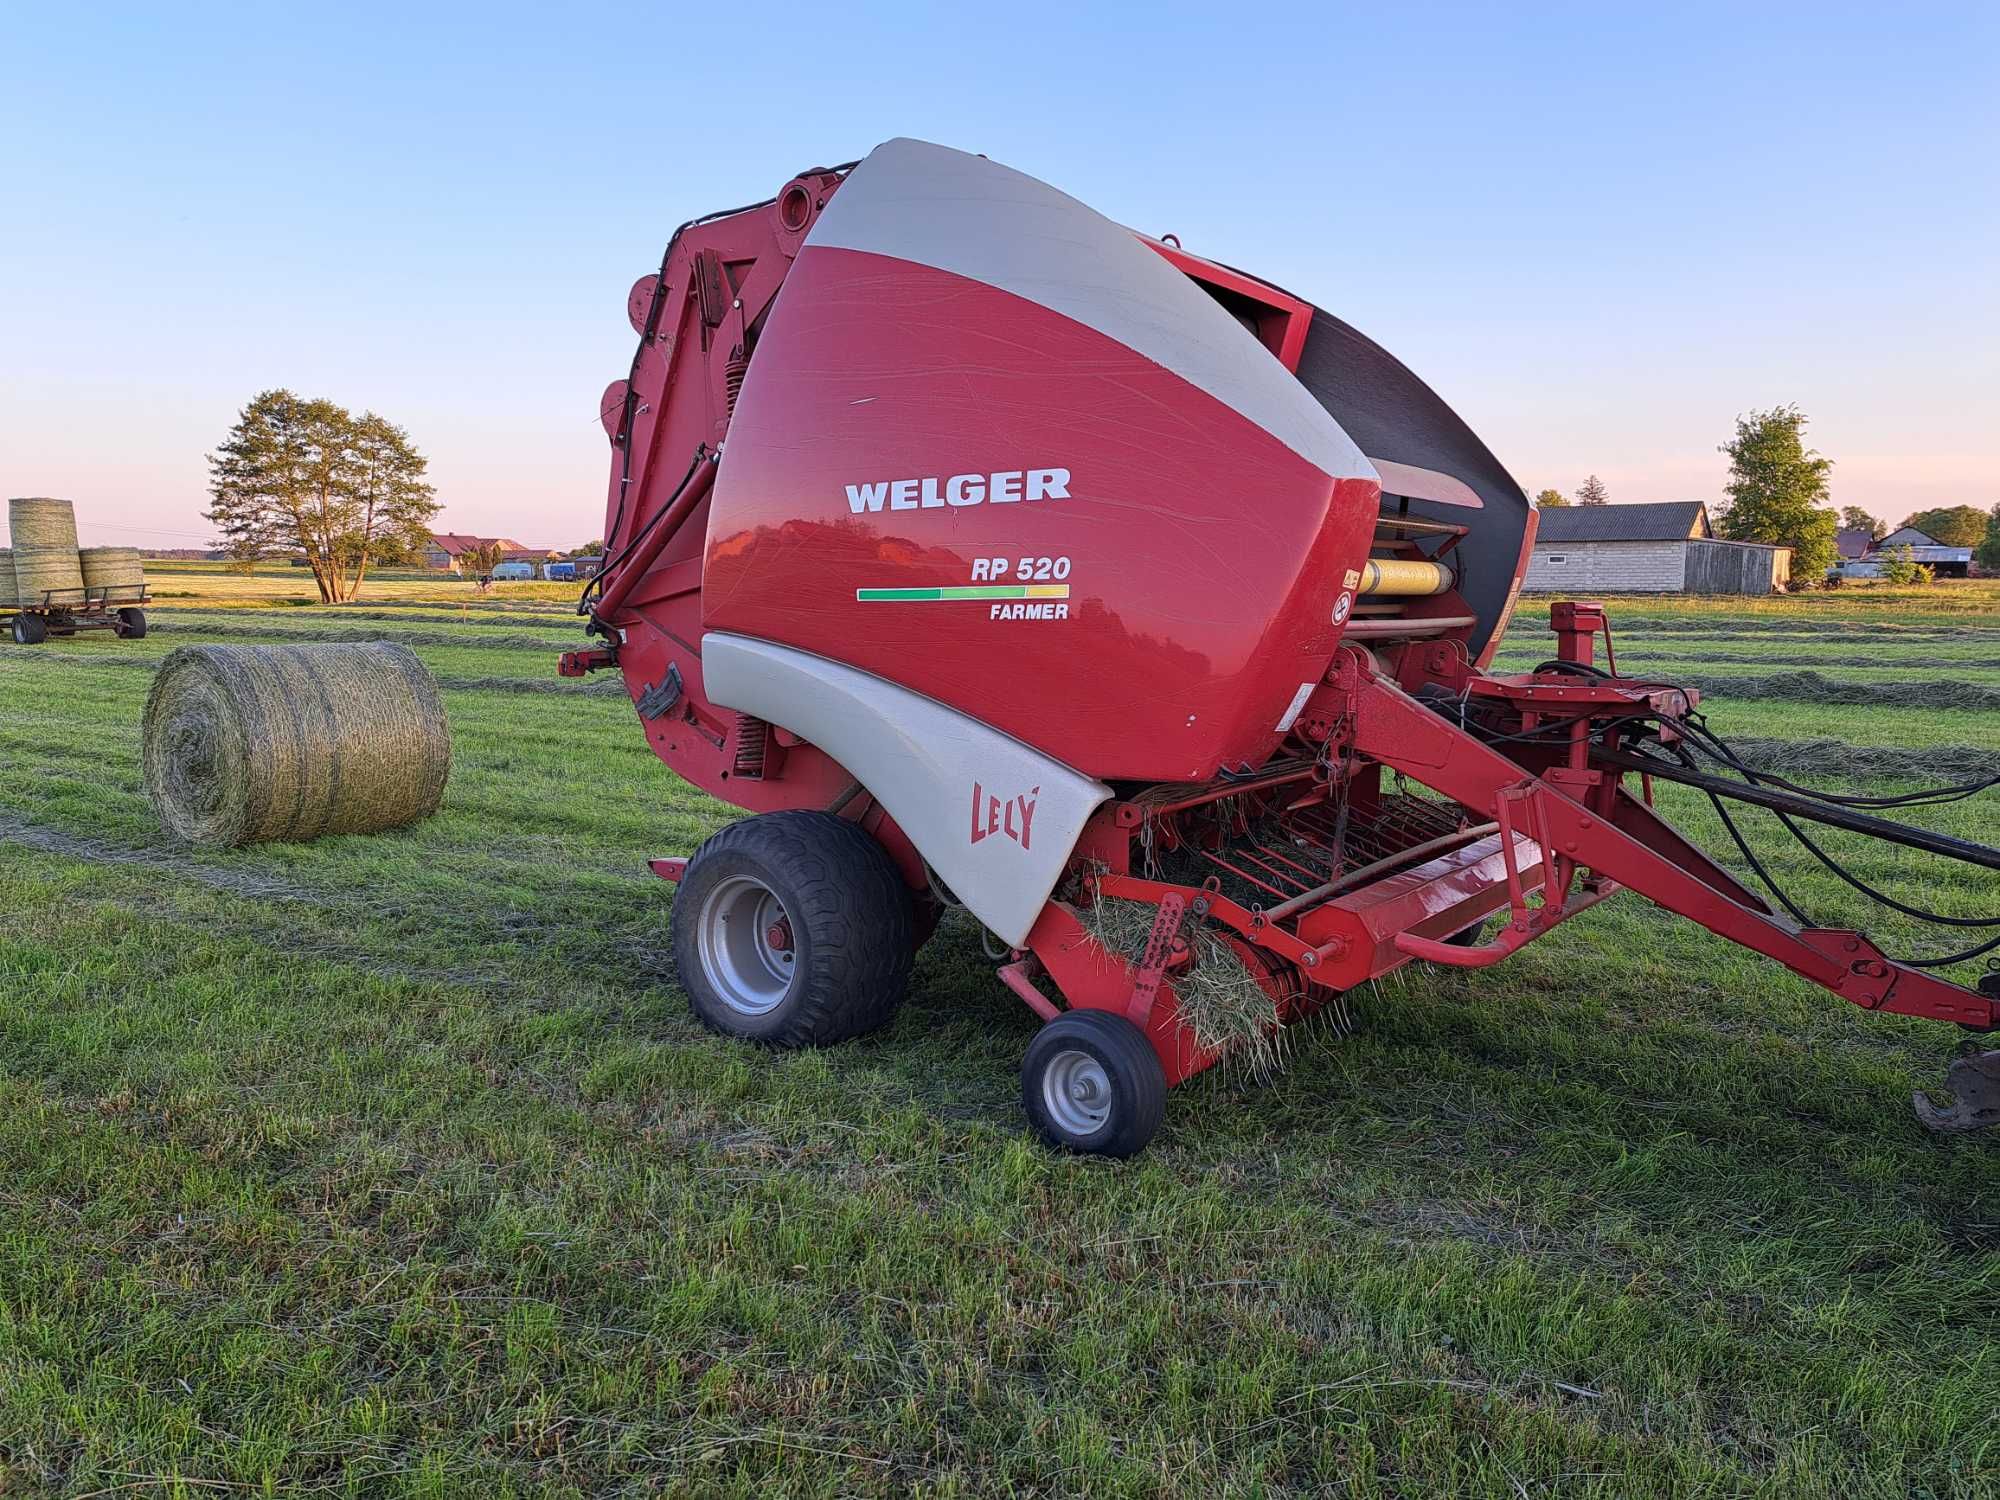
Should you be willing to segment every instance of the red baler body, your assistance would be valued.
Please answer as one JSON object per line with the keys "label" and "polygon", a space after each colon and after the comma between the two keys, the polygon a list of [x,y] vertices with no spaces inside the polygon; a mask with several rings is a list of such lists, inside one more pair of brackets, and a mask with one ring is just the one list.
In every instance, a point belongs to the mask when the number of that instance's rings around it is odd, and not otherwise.
{"label": "red baler body", "polygon": [[[614,447],[604,570],[589,608],[609,647],[570,659],[566,671],[618,664],[655,750],[681,776],[749,811],[831,808],[872,831],[924,899],[944,884],[1014,951],[1002,978],[1046,1017],[1064,1005],[1125,1013],[1151,1036],[1171,1081],[1209,1063],[1175,1015],[1172,943],[1139,966],[1109,957],[1083,933],[1079,911],[1105,895],[1159,903],[1165,940],[1185,909],[1223,929],[1289,1019],[1415,958],[1477,967],[1625,885],[1865,1005],[1993,1026],[1996,1000],[1888,960],[1859,933],[1801,928],[1672,832],[1625,785],[1633,747],[1672,747],[1692,695],[1599,672],[1592,606],[1557,607],[1558,663],[1525,677],[1484,672],[1513,607],[1534,529],[1526,497],[1458,417],[1398,362],[1336,318],[1254,278],[1121,229],[1030,178],[943,148],[893,141],[855,167],[802,173],[770,203],[685,227],[629,302],[640,351],[602,405]],[[1445,942],[1499,910],[1507,926],[1478,947]]]}

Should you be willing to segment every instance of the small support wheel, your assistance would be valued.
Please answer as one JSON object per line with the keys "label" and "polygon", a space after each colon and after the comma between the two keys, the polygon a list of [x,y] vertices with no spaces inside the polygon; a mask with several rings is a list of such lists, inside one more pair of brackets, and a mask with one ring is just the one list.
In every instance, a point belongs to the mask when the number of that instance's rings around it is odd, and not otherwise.
{"label": "small support wheel", "polygon": [[27,613],[17,613],[13,618],[11,626],[12,640],[19,645],[41,644],[47,637],[47,624],[41,616]]}
{"label": "small support wheel", "polygon": [[144,611],[136,607],[125,607],[118,610],[113,628],[115,635],[121,638],[132,639],[140,639],[146,637],[148,630],[148,623]]}
{"label": "small support wheel", "polygon": [[1022,1106],[1041,1137],[1059,1149],[1121,1158],[1135,1155],[1153,1138],[1164,1118],[1166,1086],[1162,1064],[1145,1034],[1126,1017],[1101,1010],[1071,1010],[1045,1025],[1029,1047],[1022,1069]]}
{"label": "small support wheel", "polygon": [[820,811],[788,811],[755,816],[727,826],[705,841],[689,863],[675,894],[670,925],[680,978],[698,1020],[726,1035],[786,1048],[828,1045],[876,1029],[892,1019],[906,992],[913,957],[910,893],[882,845],[856,824]]}

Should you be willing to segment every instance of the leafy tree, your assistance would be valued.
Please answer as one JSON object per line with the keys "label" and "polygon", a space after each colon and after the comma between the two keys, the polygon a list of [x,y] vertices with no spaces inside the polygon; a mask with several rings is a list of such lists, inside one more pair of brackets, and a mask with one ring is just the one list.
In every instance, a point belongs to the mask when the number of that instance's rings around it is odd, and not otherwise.
{"label": "leafy tree", "polygon": [[1888,533],[1885,523],[1856,506],[1847,506],[1840,509],[1840,526],[1845,529],[1866,531],[1872,539],[1879,540]]}
{"label": "leafy tree", "polygon": [[605,544],[600,538],[581,545],[571,550],[570,556],[575,557],[603,556],[605,552]]}
{"label": "leafy tree", "polygon": [[1538,509],[1565,508],[1570,505],[1570,501],[1560,491],[1553,488],[1546,488],[1536,495],[1535,504]]}
{"label": "leafy tree", "polygon": [[209,457],[213,506],[205,515],[217,526],[232,557],[245,561],[282,552],[304,552],[324,603],[346,602],[358,593],[371,561],[385,555],[406,556],[425,545],[438,505],[426,476],[427,463],[402,428],[372,412],[356,415],[324,398],[302,399],[287,389],[259,393],[244,409],[222,444]]}
{"label": "leafy tree", "polygon": [[1832,461],[1803,445],[1803,432],[1808,420],[1796,406],[1783,406],[1737,418],[1735,437],[1719,449],[1730,457],[1729,497],[1718,528],[1725,539],[1786,545],[1794,549],[1792,575],[1800,581],[1819,581],[1837,558],[1835,513],[1825,506]]}
{"label": "leafy tree", "polygon": [[1957,506],[1928,509],[1909,516],[1903,525],[1915,528],[1934,538],[1941,545],[1959,547],[1977,547],[1982,541],[1987,528],[1988,515],[1973,505],[1963,504]]}
{"label": "leafy tree", "polygon": [[1977,562],[1986,570],[2000,572],[2000,504],[1995,504],[1987,521],[1983,538],[1975,554]]}
{"label": "leafy tree", "polygon": [[1593,472],[1579,488],[1576,494],[1576,503],[1581,506],[1600,506],[1608,503],[1608,488]]}
{"label": "leafy tree", "polygon": [[467,570],[476,575],[490,575],[497,566],[505,560],[505,551],[498,540],[485,541],[465,554]]}
{"label": "leafy tree", "polygon": [[1881,556],[1881,576],[1885,582],[1895,586],[1911,586],[1926,585],[1932,582],[1934,570],[1930,567],[1916,563],[1912,547],[1906,544],[1886,549]]}

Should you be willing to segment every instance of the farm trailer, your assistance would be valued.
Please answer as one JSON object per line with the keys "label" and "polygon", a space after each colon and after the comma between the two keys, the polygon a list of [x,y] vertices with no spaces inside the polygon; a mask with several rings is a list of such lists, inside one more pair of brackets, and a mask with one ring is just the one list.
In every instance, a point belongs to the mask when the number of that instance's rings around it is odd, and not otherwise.
{"label": "farm trailer", "polygon": [[6,621],[13,641],[20,645],[41,644],[50,636],[69,636],[85,630],[109,629],[121,638],[144,638],[149,626],[142,606],[152,599],[146,584],[89,586],[71,589],[45,589],[34,599],[17,602]]}
{"label": "farm trailer", "polygon": [[[752,815],[654,869],[679,885],[671,921],[681,979],[698,1017],[726,1034],[783,1047],[831,1043],[885,1023],[902,999],[914,954],[947,906],[961,903],[998,941],[997,977],[1044,1021],[1023,1062],[1023,1107],[1045,1139],[1082,1152],[1133,1154],[1159,1127],[1167,1088],[1218,1061],[1182,993],[1200,950],[1224,946],[1286,1025],[1413,961],[1483,969],[1623,888],[1760,953],[1859,1006],[1990,1031],[2000,1019],[2000,974],[1967,989],[1849,929],[1817,926],[1776,885],[1760,896],[1661,819],[1651,793],[1661,779],[1774,811],[1815,850],[1805,823],[1866,833],[1991,871],[2000,852],[1882,819],[1880,799],[1834,797],[1747,768],[1700,721],[1696,692],[1617,674],[1605,612],[1589,601],[1554,604],[1552,658],[1526,674],[1488,669],[1514,605],[1536,527],[1526,496],[1464,422],[1405,366],[1339,318],[1262,280],[1117,225],[1045,184],[972,154],[896,139],[858,163],[801,173],[767,202],[686,222],[627,299],[637,353],[600,402],[612,453],[604,566],[578,606],[603,644],[564,655],[562,672],[622,671],[646,739],[675,773]],[[1956,1064],[1952,1108],[1919,1107],[1941,1129],[2000,1119],[2000,1052]],[[1100,902],[1143,902],[1143,942],[1116,952],[1092,928]]]}

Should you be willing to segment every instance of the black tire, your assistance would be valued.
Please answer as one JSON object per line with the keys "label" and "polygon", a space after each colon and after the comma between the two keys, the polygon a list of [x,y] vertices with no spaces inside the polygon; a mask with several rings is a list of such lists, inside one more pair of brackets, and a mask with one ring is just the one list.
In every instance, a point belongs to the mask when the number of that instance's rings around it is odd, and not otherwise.
{"label": "black tire", "polygon": [[1484,939],[1488,923],[1484,918],[1473,925],[1445,939],[1446,943],[1457,946],[1466,947],[1478,946]]}
{"label": "black tire", "polygon": [[[678,886],[670,924],[680,978],[698,1020],[726,1035],[786,1048],[829,1045],[873,1030],[891,1021],[905,995],[913,959],[910,893],[884,849],[856,824],[818,811],[788,811],[751,817],[720,830],[698,849]],[[789,948],[781,946],[770,933],[781,922],[788,928]]]}
{"label": "black tire", "polygon": [[148,634],[148,623],[144,611],[136,607],[125,607],[118,610],[113,632],[119,637],[129,639],[142,639]]}
{"label": "black tire", "polygon": [[[1043,1027],[1029,1047],[1022,1067],[1022,1101],[1029,1121],[1046,1142],[1062,1150],[1121,1158],[1133,1156],[1150,1142],[1164,1119],[1166,1085],[1161,1062],[1144,1033],[1125,1016],[1089,1009],[1068,1011]],[[1082,1097],[1064,1089],[1066,1076],[1074,1086],[1089,1085],[1093,1093]]]}
{"label": "black tire", "polygon": [[41,616],[20,612],[13,617],[11,629],[14,642],[20,645],[40,644],[47,638],[47,625]]}

